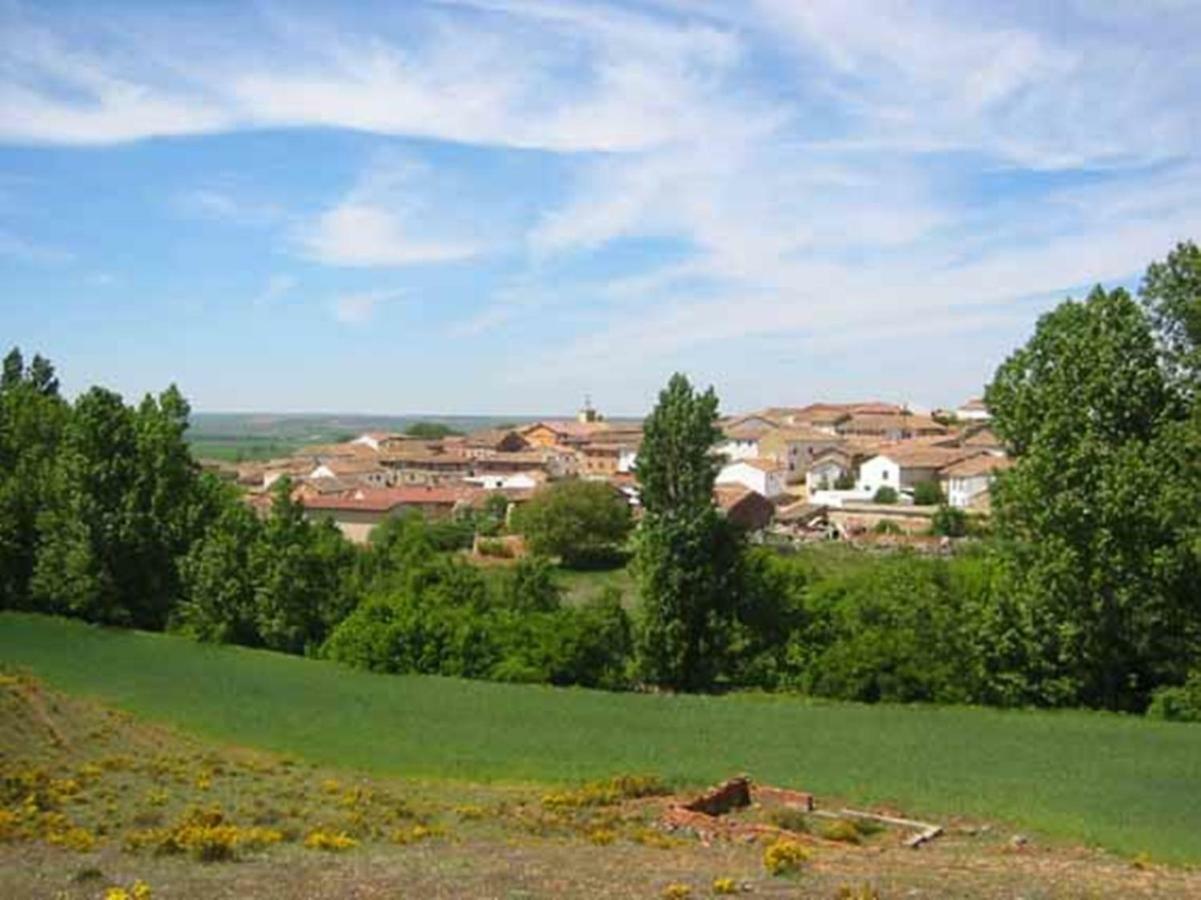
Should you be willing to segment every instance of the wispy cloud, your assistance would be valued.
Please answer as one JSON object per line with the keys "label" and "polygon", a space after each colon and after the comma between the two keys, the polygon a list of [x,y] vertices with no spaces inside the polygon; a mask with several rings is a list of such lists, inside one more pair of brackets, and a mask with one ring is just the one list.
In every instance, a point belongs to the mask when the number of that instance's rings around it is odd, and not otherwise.
{"label": "wispy cloud", "polygon": [[284,212],[277,204],[250,198],[223,188],[211,187],[199,187],[180,191],[172,199],[172,206],[183,215],[245,226],[254,227],[276,224],[284,218]]}
{"label": "wispy cloud", "polygon": [[63,248],[27,239],[7,231],[0,230],[0,256],[25,263],[42,266],[52,266],[70,263],[75,257],[74,253]]}
{"label": "wispy cloud", "polygon": [[252,300],[254,306],[268,306],[290,293],[298,283],[298,279],[292,275],[276,273],[269,276],[262,289]]}
{"label": "wispy cloud", "polygon": [[357,326],[365,324],[373,318],[379,306],[402,298],[403,292],[392,290],[375,291],[341,295],[334,299],[331,307],[334,318],[344,325]]}
{"label": "wispy cloud", "polygon": [[298,237],[302,252],[309,258],[328,265],[354,267],[398,267],[427,263],[443,263],[466,259],[480,253],[482,248],[471,238],[458,233],[466,228],[467,211],[442,208],[430,191],[436,177],[426,166],[393,155],[383,158],[369,168],[347,195],[299,230]]}

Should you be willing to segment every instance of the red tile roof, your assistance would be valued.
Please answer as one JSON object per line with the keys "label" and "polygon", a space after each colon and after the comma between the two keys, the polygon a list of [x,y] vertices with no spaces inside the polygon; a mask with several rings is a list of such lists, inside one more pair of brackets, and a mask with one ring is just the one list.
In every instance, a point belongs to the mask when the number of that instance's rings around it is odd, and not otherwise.
{"label": "red tile roof", "polygon": [[354,510],[374,512],[386,512],[400,506],[413,505],[453,505],[467,498],[472,492],[459,488],[412,486],[392,488],[360,489],[348,494],[329,496],[302,497],[301,502],[307,509]]}

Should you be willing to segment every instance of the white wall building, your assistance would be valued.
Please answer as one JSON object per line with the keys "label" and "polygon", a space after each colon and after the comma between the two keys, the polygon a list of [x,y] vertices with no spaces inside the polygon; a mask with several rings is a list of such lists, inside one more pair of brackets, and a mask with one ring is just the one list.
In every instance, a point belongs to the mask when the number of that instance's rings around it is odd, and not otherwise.
{"label": "white wall building", "polygon": [[1012,464],[1009,459],[987,453],[961,460],[945,467],[941,472],[941,484],[949,505],[959,508],[967,508],[977,503],[980,498],[989,492],[993,478],[997,472],[1009,468]]}
{"label": "white wall building", "polygon": [[787,468],[774,460],[757,458],[733,461],[722,468],[717,477],[716,484],[736,484],[741,485],[770,499],[785,494],[787,478]]}

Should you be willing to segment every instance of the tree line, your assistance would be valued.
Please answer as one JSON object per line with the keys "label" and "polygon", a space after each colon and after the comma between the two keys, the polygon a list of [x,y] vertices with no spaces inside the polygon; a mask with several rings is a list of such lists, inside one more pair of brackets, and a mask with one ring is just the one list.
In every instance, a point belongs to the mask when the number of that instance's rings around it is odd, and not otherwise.
{"label": "tree line", "polygon": [[[101,387],[66,402],[50,362],[9,353],[0,380],[0,604],[128,627],[178,630],[200,639],[329,657],[370,669],[617,688],[647,685],[690,691],[753,687],[848,699],[1091,707],[1201,717],[1201,344],[1201,250],[1186,242],[1149,268],[1136,298],[1120,287],[1065,301],[1038,321],[1032,337],[1000,366],[985,394],[996,429],[1016,463],[994,483],[991,533],[951,559],[866,558],[831,573],[749,542],[713,505],[719,398],[676,374],[647,418],[637,468],[643,514],[635,526],[623,501],[604,486],[570,482],[546,490],[511,522],[537,553],[511,566],[482,571],[451,552],[506,526],[497,504],[448,524],[403,517],[377,527],[365,549],[349,544],[330,522],[307,520],[282,479],[265,518],[249,508],[234,488],[201,471],[186,447],[188,405],[174,386],[133,406]],[[580,566],[603,564],[629,552],[639,600],[631,611],[611,589],[582,604],[568,604],[546,555]]]}

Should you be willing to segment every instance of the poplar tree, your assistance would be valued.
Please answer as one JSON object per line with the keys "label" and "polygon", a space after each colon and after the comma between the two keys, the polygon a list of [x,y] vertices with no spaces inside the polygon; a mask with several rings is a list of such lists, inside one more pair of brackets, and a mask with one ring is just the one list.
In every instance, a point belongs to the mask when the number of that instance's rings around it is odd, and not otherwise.
{"label": "poplar tree", "polygon": [[722,435],[717,427],[718,399],[711,387],[701,394],[695,391],[685,375],[673,375],[647,420],[636,466],[644,515],[636,537],[635,569],[643,601],[638,626],[638,654],[643,677],[649,682],[674,689],[699,690],[711,687],[723,670],[736,614],[741,547],[738,534],[714,507],[713,490],[721,459],[713,450]]}

